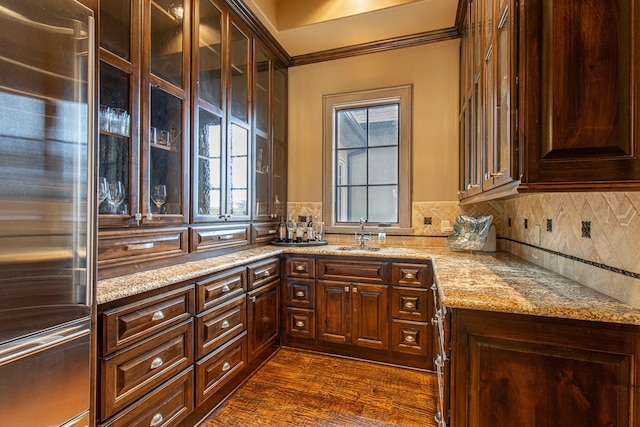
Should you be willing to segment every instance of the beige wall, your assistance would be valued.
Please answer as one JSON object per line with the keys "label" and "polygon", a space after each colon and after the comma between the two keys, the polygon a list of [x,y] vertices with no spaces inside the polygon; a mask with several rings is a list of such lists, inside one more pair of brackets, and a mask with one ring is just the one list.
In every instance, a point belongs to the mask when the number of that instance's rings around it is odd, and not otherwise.
{"label": "beige wall", "polygon": [[288,202],[322,202],[322,96],[328,94],[393,86],[413,83],[413,201],[446,201],[457,200],[458,172],[458,60],[459,39],[433,44],[289,68]]}

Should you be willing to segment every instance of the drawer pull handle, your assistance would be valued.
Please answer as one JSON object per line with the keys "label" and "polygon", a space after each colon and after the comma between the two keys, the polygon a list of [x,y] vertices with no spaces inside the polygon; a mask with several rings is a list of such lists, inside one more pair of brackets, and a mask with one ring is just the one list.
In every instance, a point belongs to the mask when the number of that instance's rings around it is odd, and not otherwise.
{"label": "drawer pull handle", "polygon": [[161,320],[165,318],[165,316],[162,310],[157,310],[159,311],[154,312],[151,319],[153,321]]}
{"label": "drawer pull handle", "polygon": [[414,279],[415,277],[416,276],[412,273],[405,273],[404,276],[404,278],[409,279]]}
{"label": "drawer pull handle", "polygon": [[224,329],[228,328],[230,325],[228,321],[226,320],[224,320],[221,325],[221,328]]}
{"label": "drawer pull handle", "polygon": [[415,342],[415,337],[411,336],[406,336],[405,339],[406,342],[413,343]]}
{"label": "drawer pull handle", "polygon": [[150,368],[151,369],[156,369],[162,366],[163,365],[163,361],[160,357],[155,357],[151,363]]}
{"label": "drawer pull handle", "polygon": [[303,265],[297,265],[295,268],[296,271],[305,271],[305,266]]}
{"label": "drawer pull handle", "polygon": [[222,235],[218,236],[218,239],[221,240],[230,240],[234,238],[234,235],[232,234],[225,234],[227,235]]}
{"label": "drawer pull handle", "polygon": [[163,420],[163,417],[161,413],[156,413],[152,418],[150,423],[150,427],[154,427],[157,426],[161,424]]}
{"label": "drawer pull handle", "polygon": [[268,234],[276,234],[276,230],[274,229],[270,229],[269,231],[268,229]]}
{"label": "drawer pull handle", "polygon": [[296,323],[296,327],[300,327],[298,328],[304,327],[304,322],[302,321],[297,321]]}
{"label": "drawer pull handle", "polygon": [[125,246],[125,250],[129,251],[138,250],[151,249],[155,246],[153,242],[148,242],[150,243],[133,244]]}
{"label": "drawer pull handle", "polygon": [[225,284],[222,288],[222,292],[229,292],[230,290],[230,289],[229,285]]}
{"label": "drawer pull handle", "polygon": [[407,301],[409,302],[405,302],[404,307],[408,309],[412,309],[415,308],[415,304],[413,302]]}
{"label": "drawer pull handle", "polygon": [[225,362],[222,367],[222,371],[224,372],[228,371],[231,367],[232,366],[228,363],[230,362]]}
{"label": "drawer pull handle", "polygon": [[304,297],[305,295],[306,294],[302,291],[300,290],[296,292],[296,297]]}
{"label": "drawer pull handle", "polygon": [[266,270],[262,273],[263,277],[268,277],[270,276],[270,272],[267,270]]}

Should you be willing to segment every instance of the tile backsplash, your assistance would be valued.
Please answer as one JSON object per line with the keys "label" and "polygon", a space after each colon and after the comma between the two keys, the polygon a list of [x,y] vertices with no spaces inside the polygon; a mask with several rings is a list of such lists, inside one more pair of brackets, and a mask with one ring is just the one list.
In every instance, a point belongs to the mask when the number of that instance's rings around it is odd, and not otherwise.
{"label": "tile backsplash", "polygon": [[[442,221],[449,221],[452,226],[457,215],[493,215],[498,237],[499,248],[640,308],[640,192],[581,192],[576,193],[547,193],[524,195],[506,200],[494,201],[464,206],[455,201],[433,202],[414,202],[412,208],[413,235],[387,236],[387,245],[423,248],[445,245],[446,237],[452,232],[442,231]],[[288,213],[295,218],[299,215],[317,215],[322,221],[322,202],[297,202],[288,204]],[[343,235],[328,235],[327,239],[332,243],[349,244],[353,236]]]}
{"label": "tile backsplash", "polygon": [[[640,308],[640,192],[584,192],[580,193],[546,193],[521,196],[504,201],[504,226],[500,231],[504,250]],[[525,229],[525,220],[528,225]]]}

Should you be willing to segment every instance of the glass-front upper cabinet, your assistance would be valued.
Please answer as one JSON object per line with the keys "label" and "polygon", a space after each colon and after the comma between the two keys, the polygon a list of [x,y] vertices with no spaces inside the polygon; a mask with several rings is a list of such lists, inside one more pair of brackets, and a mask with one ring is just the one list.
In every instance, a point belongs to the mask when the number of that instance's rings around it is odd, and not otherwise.
{"label": "glass-front upper cabinet", "polygon": [[196,141],[194,149],[193,199],[192,218],[195,223],[249,219],[249,202],[250,181],[249,158],[251,154],[251,142],[249,105],[250,40],[240,28],[230,21],[229,16],[215,0],[198,0],[195,5],[194,37],[199,42],[193,56],[192,72],[197,93],[194,98],[193,109],[195,115],[193,134]]}
{"label": "glass-front upper cabinet", "polygon": [[149,56],[144,59],[142,117],[142,175],[141,207],[143,224],[165,224],[186,223],[188,219],[188,182],[186,178],[188,169],[189,132],[186,132],[189,115],[187,108],[189,81],[188,67],[190,35],[189,27],[190,5],[188,1],[164,0],[152,0],[145,4],[145,16],[143,28],[145,51],[149,52]]}
{"label": "glass-front upper cabinet", "polygon": [[254,158],[255,184],[253,218],[257,220],[272,220],[271,193],[271,182],[272,164],[270,107],[271,91],[272,62],[263,47],[256,41],[254,45],[255,50],[254,55],[255,76],[254,81],[254,120],[255,130],[254,134],[255,140],[254,144],[255,150]]}
{"label": "glass-front upper cabinet", "polygon": [[100,134],[98,166],[99,181],[98,190],[100,228],[121,227],[143,224],[171,224],[184,223],[188,220],[187,182],[189,143],[187,100],[189,95],[189,81],[188,66],[190,35],[189,19],[190,7],[188,0],[111,0],[100,2],[100,105],[99,118]]}
{"label": "glass-front upper cabinet", "polygon": [[137,223],[135,218],[140,219],[139,198],[139,176],[137,168],[139,153],[139,120],[138,111],[139,101],[140,33],[134,30],[139,27],[133,24],[141,19],[141,2],[136,0],[111,0],[100,2],[100,85],[98,169],[98,207],[100,227],[124,227]]}

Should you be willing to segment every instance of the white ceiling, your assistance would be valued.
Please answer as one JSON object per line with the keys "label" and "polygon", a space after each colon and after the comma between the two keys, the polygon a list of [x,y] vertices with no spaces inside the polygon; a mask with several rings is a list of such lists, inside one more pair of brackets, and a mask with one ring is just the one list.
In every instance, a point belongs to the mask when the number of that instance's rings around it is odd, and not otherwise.
{"label": "white ceiling", "polygon": [[332,49],[454,27],[458,0],[244,0],[245,3],[284,48],[290,56],[295,56]]}

